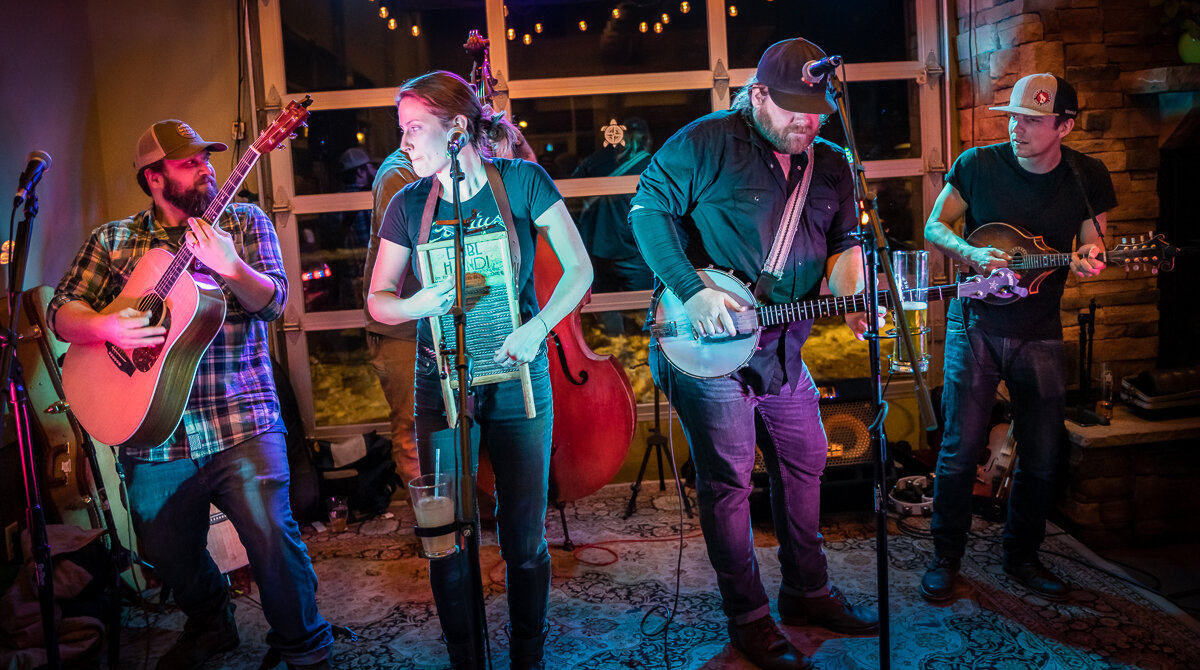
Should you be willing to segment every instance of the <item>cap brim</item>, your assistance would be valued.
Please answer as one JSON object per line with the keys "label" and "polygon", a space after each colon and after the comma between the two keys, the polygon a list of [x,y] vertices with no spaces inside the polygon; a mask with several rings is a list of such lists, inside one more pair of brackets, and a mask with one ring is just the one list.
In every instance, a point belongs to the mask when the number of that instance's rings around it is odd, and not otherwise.
{"label": "cap brim", "polygon": [[989,110],[1033,116],[1055,116],[1056,114],[1052,112],[1048,112],[1017,106],[1007,105],[1009,106],[989,107]]}
{"label": "cap brim", "polygon": [[177,160],[189,157],[206,150],[213,152],[220,152],[228,150],[228,145],[218,142],[201,142],[187,145],[173,151],[169,154],[164,155],[164,159]]}
{"label": "cap brim", "polygon": [[781,108],[794,113],[831,114],[838,110],[829,94],[821,95],[807,93],[801,94],[784,92],[768,86],[767,90],[772,101]]}

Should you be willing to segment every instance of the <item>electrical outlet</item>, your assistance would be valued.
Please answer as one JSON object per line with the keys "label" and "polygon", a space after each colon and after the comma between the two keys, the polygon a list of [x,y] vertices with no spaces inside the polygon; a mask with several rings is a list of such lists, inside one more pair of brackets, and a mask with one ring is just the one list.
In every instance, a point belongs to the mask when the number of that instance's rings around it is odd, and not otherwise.
{"label": "electrical outlet", "polygon": [[20,542],[19,527],[17,522],[13,522],[6,526],[4,532],[4,543],[7,562],[12,563],[16,561],[20,551],[19,540]]}
{"label": "electrical outlet", "polygon": [[231,136],[234,141],[239,141],[245,139],[245,123],[241,121],[232,121]]}

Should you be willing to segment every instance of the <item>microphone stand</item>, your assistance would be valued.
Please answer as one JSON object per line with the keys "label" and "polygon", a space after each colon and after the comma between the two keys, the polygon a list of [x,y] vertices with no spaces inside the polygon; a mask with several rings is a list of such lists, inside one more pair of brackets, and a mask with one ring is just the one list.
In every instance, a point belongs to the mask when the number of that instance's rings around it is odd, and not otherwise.
{"label": "microphone stand", "polygon": [[[915,353],[910,331],[888,252],[887,241],[876,207],[874,195],[869,195],[864,168],[855,144],[843,82],[831,73],[828,85],[833,87],[851,161],[860,226],[867,228],[862,237],[870,242],[867,251],[866,291],[870,298],[868,306],[868,327],[865,336],[869,343],[875,417],[870,426],[870,434],[877,447],[874,468],[874,504],[876,516],[877,590],[878,597],[880,670],[890,670],[890,641],[887,546],[886,466],[888,462],[887,441],[883,426],[888,408],[883,398],[877,315],[878,299],[878,271],[881,264],[888,278],[888,293],[899,332],[897,345]],[[923,423],[928,431],[937,426],[927,386],[919,369],[915,369],[913,376]]]}
{"label": "microphone stand", "polygon": [[[52,554],[48,539],[45,516],[42,508],[29,412],[29,400],[19,364],[16,359],[17,329],[28,252],[30,229],[38,208],[36,195],[31,186],[24,202],[24,218],[18,225],[12,249],[14,259],[9,278],[9,323],[0,346],[0,378],[6,386],[8,405],[12,410],[24,482],[28,528],[47,660],[45,667],[55,670],[61,667],[57,630],[55,625]],[[4,410],[0,408],[0,419]]]}
{"label": "microphone stand", "polygon": [[461,210],[460,183],[465,177],[459,159],[460,144],[452,141],[447,149],[451,159],[451,187],[454,215],[457,222],[454,238],[455,272],[455,302],[452,311],[455,334],[455,366],[458,376],[457,402],[458,406],[457,445],[459,453],[456,521],[462,538],[464,558],[469,575],[468,586],[471,590],[471,614],[474,624],[471,628],[470,641],[477,669],[484,670],[489,664],[487,624],[480,563],[479,518],[475,494],[476,484],[471,434],[471,417],[467,414],[470,377],[470,363],[466,348],[465,269],[465,227]]}

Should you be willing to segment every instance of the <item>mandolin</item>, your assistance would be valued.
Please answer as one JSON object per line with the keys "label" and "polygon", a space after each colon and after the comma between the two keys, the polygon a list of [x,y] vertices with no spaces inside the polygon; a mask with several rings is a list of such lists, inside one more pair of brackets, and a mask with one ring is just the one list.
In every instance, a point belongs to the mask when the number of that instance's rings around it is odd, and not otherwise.
{"label": "mandolin", "polygon": [[[189,272],[194,257],[186,244],[175,254],[161,248],[151,249],[139,260],[119,295],[99,313],[108,315],[130,307],[151,314],[151,324],[166,328],[166,341],[156,346],[126,350],[109,341],[71,345],[63,361],[62,382],[64,395],[80,424],[96,439],[104,444],[146,448],[164,443],[179,424],[193,384],[199,362],[224,322],[226,307],[222,289],[209,275]],[[215,226],[258,157],[276,148],[306,122],[312,100],[308,95],[300,102],[292,101],[273,122],[251,145],[202,217]]]}
{"label": "mandolin", "polygon": [[[1042,236],[1034,235],[1012,224],[993,222],[981,226],[969,235],[965,241],[976,247],[994,247],[1009,254],[1011,259],[1007,266],[1017,273],[1018,285],[1030,294],[1037,293],[1041,283],[1053,270],[1070,265],[1073,253],[1059,253],[1045,243]],[[1107,265],[1119,265],[1127,271],[1146,268],[1155,273],[1173,269],[1177,248],[1166,243],[1162,234],[1135,239],[1125,239],[1100,255]],[[1018,298],[1015,294],[984,296],[983,301],[993,304],[1006,304]]]}
{"label": "mandolin", "polygon": [[[652,298],[650,310],[654,320],[650,328],[651,335],[664,357],[679,371],[695,378],[717,378],[733,373],[745,365],[757,349],[760,332],[763,328],[802,320],[867,311],[871,308],[868,294],[859,294],[772,305],[757,305],[751,289],[729,272],[712,269],[701,269],[696,271],[707,286],[727,294],[739,303],[750,308],[740,312],[731,312],[737,334],[695,337],[682,302],[673,292],[661,286]],[[905,291],[904,301],[929,302],[958,297],[975,298],[1023,291],[1015,286],[1016,278],[1011,270],[999,269],[986,278],[979,275],[961,283],[922,289],[923,296],[916,291]],[[886,304],[888,294],[884,291],[880,293],[882,304]]]}

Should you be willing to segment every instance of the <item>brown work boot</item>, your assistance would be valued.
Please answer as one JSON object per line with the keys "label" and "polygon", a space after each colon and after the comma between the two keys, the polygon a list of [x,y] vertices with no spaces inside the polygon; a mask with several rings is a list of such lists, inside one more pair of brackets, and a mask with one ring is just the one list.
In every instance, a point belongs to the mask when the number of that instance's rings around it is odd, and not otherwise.
{"label": "brown work boot", "polygon": [[857,605],[851,605],[836,587],[831,586],[827,595],[812,597],[800,597],[781,592],[777,603],[781,620],[784,624],[796,626],[806,625],[817,625],[839,633],[856,635],[863,634],[877,634],[879,627],[877,614],[869,608]]}
{"label": "brown work boot", "polygon": [[729,622],[728,629],[732,645],[758,667],[764,670],[807,670],[812,667],[810,660],[792,645],[782,634],[771,617],[768,615],[745,624],[739,625]]}

